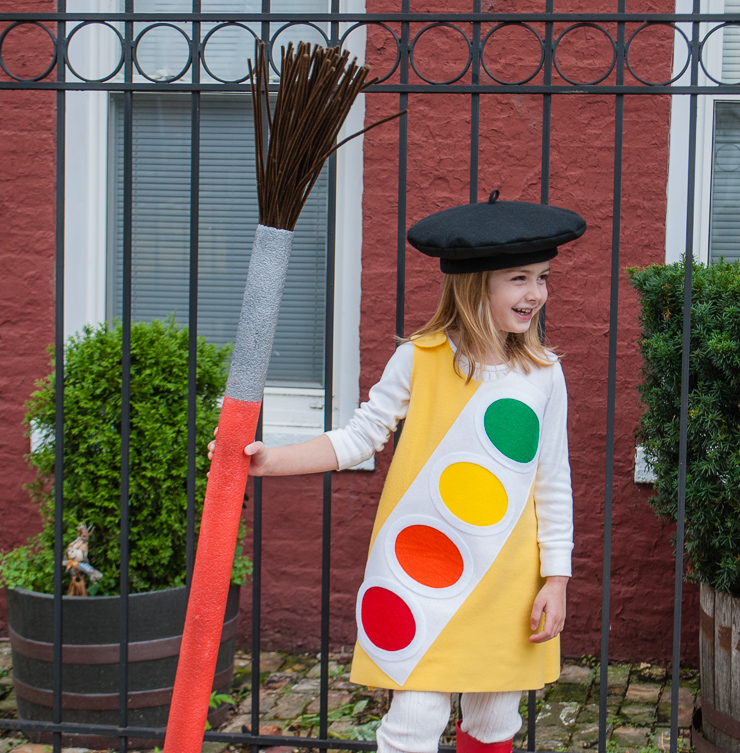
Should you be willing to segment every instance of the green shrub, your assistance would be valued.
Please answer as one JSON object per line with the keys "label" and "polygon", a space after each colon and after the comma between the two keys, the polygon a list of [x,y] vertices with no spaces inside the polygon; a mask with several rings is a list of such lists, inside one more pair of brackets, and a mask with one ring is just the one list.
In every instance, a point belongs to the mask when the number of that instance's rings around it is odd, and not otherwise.
{"label": "green shrub", "polygon": [[[740,266],[722,261],[708,267],[694,262],[691,327],[685,547],[687,558],[687,578],[710,584],[717,590],[740,596]],[[679,419],[683,312],[684,263],[627,270],[641,300],[643,379],[639,389],[644,409],[637,438],[645,448],[648,462],[656,473],[655,495],[650,501],[659,517],[676,520],[677,510],[679,451]]]}
{"label": "green shrub", "polygon": [[[185,585],[186,561],[188,332],[171,321],[133,324],[131,335],[130,503],[130,589],[132,593]],[[101,594],[118,594],[120,570],[121,390],[122,327],[119,323],[88,327],[65,344],[64,489],[64,545],[76,538],[76,526],[82,521],[95,528],[90,541],[89,562],[105,576],[94,589]],[[0,584],[53,593],[55,418],[55,375],[53,371],[30,397],[26,422],[41,440],[27,458],[36,471],[36,480],[28,487],[32,497],[40,504],[44,522],[43,531],[25,546],[0,556]],[[206,446],[220,415],[218,401],[225,388],[230,346],[219,348],[198,337],[196,395],[196,519],[200,521],[208,463]],[[233,571],[243,581],[251,563],[240,555]]]}

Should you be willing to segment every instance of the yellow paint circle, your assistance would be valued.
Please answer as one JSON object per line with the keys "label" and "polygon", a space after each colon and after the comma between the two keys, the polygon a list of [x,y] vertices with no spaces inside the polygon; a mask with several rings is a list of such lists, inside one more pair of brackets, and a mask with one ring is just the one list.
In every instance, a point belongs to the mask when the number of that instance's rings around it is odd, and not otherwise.
{"label": "yellow paint circle", "polygon": [[471,462],[457,462],[445,468],[440,477],[439,488],[443,502],[453,515],[469,524],[479,526],[489,526],[500,522],[506,512],[508,503],[507,494],[501,481],[488,469]]}

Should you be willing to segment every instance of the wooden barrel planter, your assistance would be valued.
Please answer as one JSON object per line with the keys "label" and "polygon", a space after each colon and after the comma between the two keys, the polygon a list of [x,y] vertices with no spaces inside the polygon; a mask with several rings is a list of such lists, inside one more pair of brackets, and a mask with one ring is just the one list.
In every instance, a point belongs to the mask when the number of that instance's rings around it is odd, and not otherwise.
{"label": "wooden barrel planter", "polygon": [[717,591],[705,584],[701,584],[700,595],[701,612],[700,619],[701,722],[692,729],[693,740],[697,753],[716,753],[721,750],[730,753],[740,753],[740,599]]}
{"label": "wooden barrel planter", "polygon": [[[119,597],[73,597],[63,596],[62,696],[62,722],[119,726]],[[164,729],[167,723],[187,605],[186,588],[177,588],[129,595],[128,698],[128,722],[130,726]],[[19,720],[51,721],[53,700],[53,596],[20,589],[7,591],[9,627],[13,661],[13,679],[17,700]],[[233,672],[239,601],[239,586],[231,586],[213,686],[219,693],[229,693]],[[118,747],[118,739],[85,734],[64,735],[64,744],[95,748]],[[229,707],[224,706],[208,714],[214,728],[224,719]],[[131,738],[132,747],[153,747],[162,741]],[[51,733],[27,733],[36,742],[50,742]]]}

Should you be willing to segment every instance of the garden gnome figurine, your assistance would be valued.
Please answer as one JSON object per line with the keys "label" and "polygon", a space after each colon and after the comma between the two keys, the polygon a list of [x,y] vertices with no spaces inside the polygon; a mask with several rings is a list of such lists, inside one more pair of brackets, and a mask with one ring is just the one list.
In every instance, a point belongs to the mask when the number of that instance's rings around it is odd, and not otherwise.
{"label": "garden gnome figurine", "polygon": [[102,574],[91,566],[88,561],[88,542],[94,528],[88,528],[84,522],[77,526],[78,537],[67,547],[66,556],[62,564],[70,575],[71,579],[68,595],[73,596],[88,596],[85,584],[85,576],[87,576],[93,584],[102,578]]}

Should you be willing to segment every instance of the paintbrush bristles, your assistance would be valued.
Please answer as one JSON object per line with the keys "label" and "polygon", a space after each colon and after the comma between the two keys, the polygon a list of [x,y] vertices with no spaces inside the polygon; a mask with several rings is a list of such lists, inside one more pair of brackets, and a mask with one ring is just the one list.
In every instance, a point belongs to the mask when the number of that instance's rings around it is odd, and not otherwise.
{"label": "paintbrush bristles", "polygon": [[[357,96],[377,80],[368,81],[369,68],[357,64],[354,59],[348,66],[349,53],[336,47],[327,49],[300,42],[295,52],[292,43],[281,51],[281,79],[273,112],[270,108],[268,66],[264,42],[258,45],[255,67],[249,62],[255,130],[257,186],[260,224],[281,229],[294,230],[299,215],[328,158],[338,146],[336,141],[343,124]],[[397,114],[376,123],[345,139],[342,143],[401,114]],[[266,132],[270,135],[266,153],[264,139]]]}

